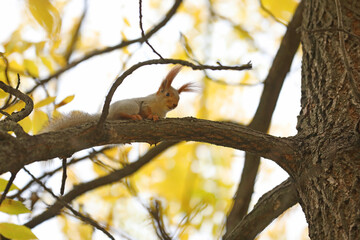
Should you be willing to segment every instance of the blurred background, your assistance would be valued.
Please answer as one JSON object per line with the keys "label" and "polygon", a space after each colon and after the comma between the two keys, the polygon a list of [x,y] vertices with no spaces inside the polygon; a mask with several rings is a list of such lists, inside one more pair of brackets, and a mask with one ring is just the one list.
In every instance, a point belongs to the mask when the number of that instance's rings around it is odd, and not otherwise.
{"label": "blurred background", "polygon": [[[78,110],[94,113],[101,111],[107,93],[115,79],[125,70],[137,62],[158,58],[148,45],[137,42],[120,48],[118,44],[142,37],[139,25],[139,2],[122,0],[0,0],[0,80],[16,86],[18,72],[21,78],[20,90],[31,95],[36,106],[32,114],[21,122],[25,131],[35,135],[52,117]],[[158,31],[149,39],[149,43],[165,58],[173,58],[213,65],[240,65],[252,61],[253,69],[245,71],[195,71],[185,67],[173,82],[176,88],[188,82],[194,82],[200,87],[198,92],[182,94],[178,107],[169,113],[167,117],[184,117],[188,116],[219,121],[230,121],[245,125],[250,122],[257,108],[265,80],[284,33],[298,3],[294,0],[269,1],[231,0],[206,0],[192,1],[184,0],[167,24]],[[156,239],[156,227],[149,211],[157,201],[161,204],[161,215],[168,232],[175,239],[220,239],[224,232],[225,221],[238,185],[244,163],[244,152],[202,143],[189,142],[177,144],[131,176],[119,182],[90,191],[75,199],[71,204],[78,210],[89,215],[104,226],[118,239]],[[83,159],[68,167],[66,190],[71,190],[72,186],[107,174],[136,160],[150,148],[148,144],[128,144],[119,146],[100,147],[76,153],[71,159]],[[301,53],[299,49],[284,84],[273,116],[269,134],[286,137],[296,134],[296,117],[300,110]],[[60,215],[43,223],[31,230],[40,239],[107,239],[103,233],[73,217],[64,208]],[[155,92],[172,65],[153,65],[140,68],[127,78],[116,91],[113,100],[144,96]],[[296,205],[283,214],[261,233],[257,239],[308,239],[306,222],[300,207]],[[0,214],[0,221],[22,224],[43,211],[55,201],[50,194],[34,183],[17,196],[32,213],[18,215]],[[288,175],[273,162],[262,158],[251,200],[250,210],[261,196],[286,179]],[[142,5],[142,18],[143,28],[146,33],[160,23],[175,1],[143,0]],[[61,161],[56,159],[48,163],[33,163],[28,169],[38,177],[61,166]],[[61,170],[41,180],[58,195],[61,183]],[[32,179],[21,170],[14,183],[21,189]],[[9,113],[20,110],[23,106],[20,101],[4,109]],[[9,96],[0,90],[0,104],[5,104]],[[98,150],[102,153],[87,159],[90,151]],[[16,196],[16,191],[11,191],[8,196]],[[8,179],[10,175],[5,173],[1,178]]]}

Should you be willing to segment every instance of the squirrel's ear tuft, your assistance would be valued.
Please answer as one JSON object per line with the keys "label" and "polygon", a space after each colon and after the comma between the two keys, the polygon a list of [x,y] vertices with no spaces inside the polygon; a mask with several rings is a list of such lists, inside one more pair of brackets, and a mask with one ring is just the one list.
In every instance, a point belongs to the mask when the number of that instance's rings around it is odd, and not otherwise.
{"label": "squirrel's ear tuft", "polygon": [[179,94],[182,92],[195,92],[199,89],[198,88],[194,83],[190,82],[190,83],[185,84],[182,86],[177,90]]}
{"label": "squirrel's ear tuft", "polygon": [[180,71],[182,67],[181,65],[175,65],[170,71],[162,82],[158,90],[158,93],[166,89],[168,89],[170,88],[173,81],[176,76]]}

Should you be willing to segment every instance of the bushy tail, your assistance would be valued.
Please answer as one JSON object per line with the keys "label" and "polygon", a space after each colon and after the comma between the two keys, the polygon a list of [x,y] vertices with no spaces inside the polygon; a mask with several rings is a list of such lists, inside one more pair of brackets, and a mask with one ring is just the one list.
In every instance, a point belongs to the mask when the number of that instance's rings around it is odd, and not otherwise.
{"label": "bushy tail", "polygon": [[44,133],[46,132],[62,130],[67,128],[76,126],[91,121],[98,120],[99,118],[99,114],[93,115],[80,111],[72,111],[70,113],[50,120],[49,124],[43,128],[40,132],[40,133]]}

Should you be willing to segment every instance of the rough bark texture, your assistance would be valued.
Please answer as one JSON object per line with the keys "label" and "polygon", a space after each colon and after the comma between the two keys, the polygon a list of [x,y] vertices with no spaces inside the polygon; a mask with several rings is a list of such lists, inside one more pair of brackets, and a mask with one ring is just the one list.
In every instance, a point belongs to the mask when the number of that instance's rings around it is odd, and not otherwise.
{"label": "rough bark texture", "polygon": [[[303,154],[297,163],[297,173],[294,177],[301,204],[309,226],[309,234],[311,239],[360,239],[360,168],[359,133],[356,127],[359,121],[360,107],[356,96],[360,88],[359,70],[360,56],[359,38],[343,32],[347,31],[359,36],[360,30],[360,4],[359,0],[339,1],[336,7],[336,1],[306,1],[304,20],[302,27],[303,59],[302,78],[302,97],[301,102],[302,108],[297,127],[298,131],[299,147]],[[342,34],[345,41],[345,49],[342,49],[340,42]],[[340,29],[338,20],[342,18],[344,29]],[[351,68],[346,68],[345,59],[349,59]]]}
{"label": "rough bark texture", "polygon": [[[136,121],[109,121],[100,129],[97,128],[97,122],[91,122],[75,127],[56,132],[51,132],[33,136],[27,136],[8,139],[1,139],[3,151],[0,151],[0,174],[10,171],[18,169],[27,164],[37,161],[46,160],[58,157],[69,157],[74,153],[83,149],[101,145],[137,142],[146,142],[151,144],[155,144],[162,141],[195,141],[211,143],[217,145],[254,152],[260,155],[275,161],[281,166],[290,166],[296,152],[291,139],[284,139],[255,131],[237,124],[204,120],[193,118],[171,119],[167,119],[154,122],[150,120]],[[292,169],[286,167],[288,172]],[[12,158],[12,162],[7,160]]]}

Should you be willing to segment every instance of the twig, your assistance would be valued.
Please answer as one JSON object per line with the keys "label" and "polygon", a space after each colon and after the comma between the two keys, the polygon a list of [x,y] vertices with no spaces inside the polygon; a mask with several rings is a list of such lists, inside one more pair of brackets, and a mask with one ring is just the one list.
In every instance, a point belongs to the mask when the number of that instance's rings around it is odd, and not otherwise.
{"label": "twig", "polygon": [[65,158],[62,158],[62,180],[61,184],[60,193],[62,195],[64,194],[66,181],[67,175],[67,158],[63,157]]}
{"label": "twig", "polygon": [[139,0],[139,22],[141,33],[142,38],[146,41],[145,42],[152,50],[160,59],[163,59],[163,57],[157,52],[153,46],[149,43],[148,38],[145,37],[145,33],[143,28],[142,17],[143,19],[142,10],[142,0]]}
{"label": "twig", "polygon": [[105,101],[98,125],[100,130],[105,121],[108,114],[111,100],[116,90],[124,80],[128,76],[136,70],[141,67],[146,65],[165,64],[178,64],[192,68],[194,70],[202,70],[206,69],[215,70],[238,70],[236,71],[251,69],[252,65],[251,62],[241,65],[236,66],[208,65],[197,65],[188,61],[176,59],[152,59],[154,60],[149,60],[137,63],[131,67],[118,77],[112,86],[107,95]]}
{"label": "twig", "polygon": [[163,27],[167,24],[167,23],[172,17],[176,12],[183,0],[176,0],[171,8],[167,13],[163,19],[148,32],[146,33],[144,37],[140,37],[132,40],[123,41],[116,45],[104,48],[105,49],[95,50],[87,54],[83,57],[67,65],[53,74],[41,80],[32,88],[26,92],[28,94],[34,91],[38,87],[50,81],[50,80],[59,76],[70,69],[87,60],[93,57],[103,54],[108,53],[117,49],[123,48],[135,43],[140,43],[145,42],[145,39],[148,39]]}
{"label": "twig", "polygon": [[[6,84],[10,86],[11,86],[11,84],[9,78],[8,70],[9,68],[9,64],[7,59],[5,55],[1,52],[0,51],[0,56],[1,56],[5,64],[5,69],[4,69]],[[9,105],[9,103],[11,99],[12,95],[10,93],[5,103],[1,109],[0,110],[6,109]]]}
{"label": "twig", "polygon": [[[351,62],[350,58],[349,57],[345,46],[344,33],[343,31],[339,31],[339,39],[341,51],[343,56],[344,64],[346,69],[346,73],[349,74],[351,88],[355,98],[356,98],[357,103],[360,103],[360,93],[357,86],[354,74],[352,69]],[[338,28],[340,29],[344,29],[340,2],[339,0],[335,0],[336,9],[337,13],[337,20]]]}
{"label": "twig", "polygon": [[166,231],[165,229],[165,225],[163,219],[163,215],[162,211],[161,202],[160,201],[155,199],[150,203],[150,207],[147,207],[147,209],[152,218],[153,224],[156,231],[157,236],[162,240],[170,240],[172,239]]}
{"label": "twig", "polygon": [[107,231],[102,227],[94,220],[91,218],[87,216],[85,216],[73,208],[66,202],[65,201],[54,194],[51,189],[48,188],[39,180],[28,170],[24,167],[23,166],[24,171],[30,175],[33,180],[34,180],[41,186],[56,199],[58,203],[59,203],[70,210],[74,215],[78,217],[83,221],[88,223],[92,226],[96,228],[101,231],[111,239],[115,240],[115,238]]}
{"label": "twig", "polygon": [[8,75],[9,64],[7,59],[5,55],[3,54],[5,53],[0,52],[0,56],[3,60],[5,64],[5,69],[4,69],[6,84],[10,85],[9,74]]}
{"label": "twig", "polygon": [[14,181],[18,171],[15,172],[11,172],[11,176],[8,182],[7,183],[7,184],[4,191],[1,196],[0,201],[0,206],[5,199],[7,194],[8,193],[13,182]]}
{"label": "twig", "polygon": [[[69,202],[88,191],[90,191],[99,187],[119,181],[124,178],[130,176],[148,163],[158,155],[170,147],[178,143],[179,142],[163,142],[158,145],[150,149],[147,153],[140,157],[137,161],[132,163],[128,165],[122,169],[117,170],[107,175],[82,184],[76,186],[70,191],[62,197],[62,201]],[[46,210],[41,214],[35,217],[27,223],[25,225],[28,227],[32,228],[45,221],[53,217],[58,214],[63,205],[55,203]]]}
{"label": "twig", "polygon": [[[104,147],[99,150],[94,150],[85,156],[80,158],[75,158],[70,161],[67,165],[68,166],[72,165],[78,162],[94,156],[102,152],[107,149],[112,148],[109,146],[105,146],[107,147]],[[30,180],[28,183],[15,194],[11,196],[9,196],[9,198],[13,198],[20,197],[21,194],[30,187],[35,182],[34,180]],[[41,180],[43,179],[43,178],[51,176],[62,169],[62,166],[59,167],[49,172],[44,173],[44,174],[36,179]]]}
{"label": "twig", "polygon": [[87,13],[88,5],[88,1],[86,0],[84,0],[84,9],[79,21],[77,24],[76,28],[68,46],[64,54],[64,57],[66,61],[66,63],[68,63],[71,56],[74,51],[76,43],[78,40],[80,32],[81,27],[84,21],[85,17]]}
{"label": "twig", "polygon": [[[24,103],[25,101],[25,106],[21,111],[14,113],[12,113],[10,117],[7,117],[7,119],[12,121],[17,122],[23,119],[31,113],[34,105],[32,99],[27,95],[23,93],[19,90],[11,87],[11,86],[5,84],[4,82],[0,81],[0,88],[6,92],[15,96],[22,100]],[[20,77],[18,73],[18,81],[20,81]]]}

